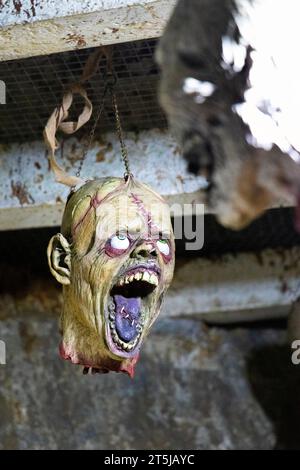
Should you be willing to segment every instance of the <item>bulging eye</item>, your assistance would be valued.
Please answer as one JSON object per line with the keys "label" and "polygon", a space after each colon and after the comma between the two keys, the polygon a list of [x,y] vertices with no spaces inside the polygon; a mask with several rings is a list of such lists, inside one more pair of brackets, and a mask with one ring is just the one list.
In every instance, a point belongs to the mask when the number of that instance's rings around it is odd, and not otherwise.
{"label": "bulging eye", "polygon": [[168,256],[170,253],[170,248],[169,243],[167,239],[159,239],[157,242],[157,247],[162,254],[166,256]]}
{"label": "bulging eye", "polygon": [[118,234],[114,236],[113,236],[110,241],[110,244],[113,249],[120,250],[124,251],[127,250],[130,244],[130,241],[128,237],[124,234]]}

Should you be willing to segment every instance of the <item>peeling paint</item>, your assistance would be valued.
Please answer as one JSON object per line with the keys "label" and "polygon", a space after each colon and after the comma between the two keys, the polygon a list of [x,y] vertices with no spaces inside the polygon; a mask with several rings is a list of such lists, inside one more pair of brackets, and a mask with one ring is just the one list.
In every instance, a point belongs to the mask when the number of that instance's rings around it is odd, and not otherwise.
{"label": "peeling paint", "polygon": [[13,0],[13,11],[18,15],[20,15],[21,10],[22,6],[22,4],[20,0]]}
{"label": "peeling paint", "polygon": [[86,42],[83,35],[81,35],[73,33],[74,34],[69,33],[66,38],[65,37],[66,42],[75,42],[78,49],[79,48],[84,47],[86,46]]}
{"label": "peeling paint", "polygon": [[159,0],[148,2],[153,8],[145,8],[145,2],[130,2],[122,1],[106,2],[102,10],[98,8],[94,13],[82,6],[87,2],[80,2],[82,9],[72,16],[64,16],[60,6],[58,12],[47,19],[38,16],[37,3],[35,1],[36,16],[28,21],[28,14],[33,15],[30,9],[31,3],[26,9],[24,5],[30,0],[23,0],[23,19],[23,24],[17,24],[15,14],[13,23],[6,22],[2,10],[0,17],[0,61],[50,54],[74,49],[74,47],[94,47],[123,42],[159,37],[162,33],[176,0]]}
{"label": "peeling paint", "polygon": [[29,193],[25,184],[23,183],[11,181],[11,191],[12,189],[11,195],[12,197],[16,197],[19,201],[20,205],[22,206],[25,204],[30,204],[34,203],[34,199],[32,197]]}
{"label": "peeling paint", "polygon": [[123,7],[129,7],[133,5],[145,5],[149,3],[153,3],[153,0],[61,0],[58,2],[55,0],[45,0],[41,1],[35,0],[13,0],[13,2],[7,1],[6,2],[0,1],[0,7],[1,11],[0,26],[5,27],[16,24],[30,22],[47,20],[52,19],[85,13],[89,13],[102,10],[115,9]]}
{"label": "peeling paint", "polygon": [[[61,207],[57,207],[57,198],[62,201],[66,200],[68,189],[64,186],[55,182],[53,175],[50,171],[48,161],[45,157],[45,148],[43,142],[34,142],[20,145],[14,144],[1,154],[0,191],[0,230],[36,226],[46,226],[59,225],[61,218]],[[126,134],[126,141],[132,173],[167,198],[169,202],[188,203],[195,199],[198,194],[199,203],[201,196],[199,189],[207,184],[203,178],[188,174],[185,162],[180,153],[174,151],[177,147],[176,143],[167,131],[153,130]],[[81,176],[85,179],[109,176],[123,176],[124,170],[120,155],[119,141],[114,133],[110,133],[94,142],[87,154],[82,169]],[[60,148],[57,152],[57,161],[72,174],[76,174],[85,144],[74,137],[60,142]],[[22,185],[15,182],[20,180],[22,174]],[[21,213],[16,209],[21,209]]]}

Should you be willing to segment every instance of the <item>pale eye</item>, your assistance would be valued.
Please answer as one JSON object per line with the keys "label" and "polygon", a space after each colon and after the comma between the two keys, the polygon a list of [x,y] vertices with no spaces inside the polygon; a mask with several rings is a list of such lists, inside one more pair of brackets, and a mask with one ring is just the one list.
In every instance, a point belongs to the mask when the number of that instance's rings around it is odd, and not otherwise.
{"label": "pale eye", "polygon": [[125,234],[119,234],[114,236],[113,236],[110,241],[110,244],[112,248],[119,250],[127,250],[130,244],[130,242],[128,238]]}
{"label": "pale eye", "polygon": [[165,239],[161,239],[157,241],[157,247],[162,254],[166,256],[168,256],[170,253],[170,249],[169,245],[168,240]]}

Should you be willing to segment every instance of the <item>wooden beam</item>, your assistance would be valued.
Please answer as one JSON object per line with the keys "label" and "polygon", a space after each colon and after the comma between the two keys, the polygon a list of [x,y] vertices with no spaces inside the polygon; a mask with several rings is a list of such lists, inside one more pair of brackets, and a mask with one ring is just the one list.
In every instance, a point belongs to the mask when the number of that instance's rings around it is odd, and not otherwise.
{"label": "wooden beam", "polygon": [[[64,186],[55,182],[54,177],[49,168],[45,146],[42,140],[28,143],[0,145],[0,230],[8,230],[39,227],[47,227],[60,225],[64,204],[68,194],[68,189]],[[136,133],[129,133],[125,136],[132,171],[135,177],[148,184],[164,196],[171,206],[172,214],[176,216],[195,214],[214,213],[211,209],[203,205],[204,193],[199,191],[207,186],[206,180],[200,176],[195,176],[187,172],[186,164],[175,140],[168,131],[158,129]],[[86,179],[109,176],[121,176],[124,171],[119,148],[119,143],[114,133],[109,133],[101,136],[101,141],[95,141],[91,148],[88,152],[82,170],[82,177]],[[57,152],[57,160],[71,174],[75,175],[83,150],[83,142],[79,142],[75,137],[62,142]],[[283,201],[272,207],[287,206]]]}
{"label": "wooden beam", "polygon": [[[60,225],[63,208],[69,190],[64,186],[55,182],[53,175],[50,171],[43,141],[29,143],[0,146],[0,230],[6,230]],[[207,182],[201,177],[196,177],[187,173],[185,162],[182,157],[174,140],[167,131],[152,130],[142,132],[138,134],[130,133],[126,135],[126,140],[132,173],[140,180],[150,185],[165,197],[170,204],[175,204],[174,209],[175,215],[179,215],[183,204],[187,203],[198,202],[202,211],[200,188],[204,188]],[[82,177],[86,179],[108,176],[122,176],[124,172],[123,164],[121,160],[119,143],[114,133],[103,135],[100,142],[95,142],[87,154],[82,171]],[[57,152],[57,158],[60,164],[71,174],[75,175],[83,149],[83,143],[74,138],[65,141]]]}
{"label": "wooden beam", "polygon": [[[138,0],[111,0],[105,3],[101,2],[89,2],[83,1],[81,9],[70,8],[75,2],[68,2],[64,0],[59,4],[65,5],[65,9],[60,7],[44,13],[40,12],[40,17],[29,17],[30,22],[23,24],[12,23],[13,19],[18,21],[18,16],[10,11],[11,15],[3,16],[4,9],[0,10],[2,21],[0,25],[0,61],[13,60],[28,57],[55,53],[82,48],[95,47],[116,43],[128,42],[148,38],[154,38],[160,36],[175,4],[175,0]],[[23,8],[22,13],[23,22],[26,15]],[[101,7],[96,9],[98,3]],[[41,21],[37,19],[48,18]],[[63,16],[71,13],[71,16]]]}
{"label": "wooden beam", "polygon": [[300,247],[294,247],[290,249],[266,249],[259,253],[241,253],[234,255],[227,254],[212,260],[204,258],[197,258],[186,260],[178,260],[173,282],[163,305],[162,316],[170,316],[175,318],[188,317],[194,317],[213,323],[226,323],[261,320],[287,317],[293,305],[299,297],[299,274],[296,260],[300,258]]}

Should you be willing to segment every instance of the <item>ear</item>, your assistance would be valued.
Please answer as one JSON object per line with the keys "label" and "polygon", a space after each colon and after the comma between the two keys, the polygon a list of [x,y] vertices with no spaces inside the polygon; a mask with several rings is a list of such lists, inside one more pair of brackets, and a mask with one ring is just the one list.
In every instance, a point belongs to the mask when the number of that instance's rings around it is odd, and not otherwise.
{"label": "ear", "polygon": [[47,255],[49,267],[51,272],[58,282],[65,285],[70,285],[71,255],[70,246],[68,242],[61,233],[59,233],[52,237],[48,245],[47,251]]}

